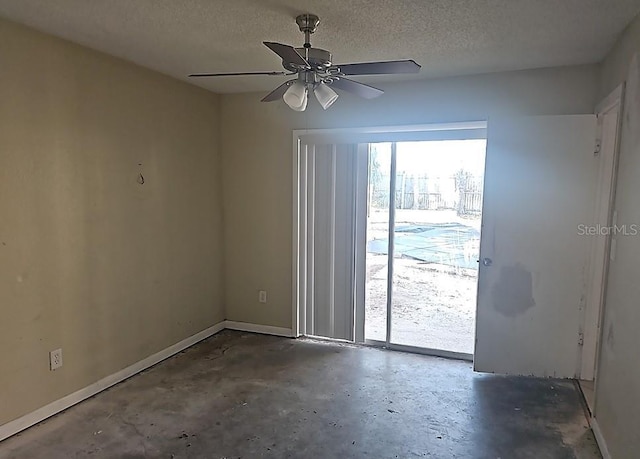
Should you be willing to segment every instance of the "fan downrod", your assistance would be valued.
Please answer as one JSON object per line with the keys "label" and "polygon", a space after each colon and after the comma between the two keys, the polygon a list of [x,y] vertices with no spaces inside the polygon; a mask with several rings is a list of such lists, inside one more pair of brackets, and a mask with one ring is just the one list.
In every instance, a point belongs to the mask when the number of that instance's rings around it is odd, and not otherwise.
{"label": "fan downrod", "polygon": [[311,48],[310,35],[316,31],[319,24],[320,20],[318,16],[313,14],[303,14],[296,17],[296,22],[299,27],[300,31],[305,34],[305,39],[304,48]]}

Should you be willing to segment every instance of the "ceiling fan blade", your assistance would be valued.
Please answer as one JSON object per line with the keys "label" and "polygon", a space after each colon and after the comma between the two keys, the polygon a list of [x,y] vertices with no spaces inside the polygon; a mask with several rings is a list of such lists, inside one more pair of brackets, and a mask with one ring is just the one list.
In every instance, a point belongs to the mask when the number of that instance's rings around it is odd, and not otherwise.
{"label": "ceiling fan blade", "polygon": [[248,72],[226,73],[207,73],[191,74],[187,77],[216,77],[235,76],[256,75],[260,75],[279,76],[286,75],[289,73],[278,71],[272,72]]}
{"label": "ceiling fan blade", "polygon": [[292,83],[297,80],[293,79],[286,82],[279,86],[260,101],[264,102],[268,102],[275,101],[281,99],[284,94]]}
{"label": "ceiling fan blade", "polygon": [[382,95],[384,91],[368,85],[348,79],[344,78],[340,78],[333,81],[330,85],[331,87],[347,91],[355,94],[361,97],[368,99],[372,99]]}
{"label": "ceiling fan blade", "polygon": [[296,51],[296,49],[291,46],[273,42],[262,42],[270,49],[281,57],[285,62],[302,66],[310,67],[309,63]]}
{"label": "ceiling fan blade", "polygon": [[334,66],[339,69],[340,73],[347,75],[367,75],[390,74],[401,74],[418,73],[422,67],[413,60],[400,60],[398,61],[375,62],[365,63],[358,63],[338,65]]}

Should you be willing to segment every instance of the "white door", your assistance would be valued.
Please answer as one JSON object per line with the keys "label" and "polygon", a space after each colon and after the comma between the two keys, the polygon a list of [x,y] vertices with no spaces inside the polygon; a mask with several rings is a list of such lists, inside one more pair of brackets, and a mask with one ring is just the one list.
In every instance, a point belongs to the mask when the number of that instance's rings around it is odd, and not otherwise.
{"label": "white door", "polygon": [[573,115],[568,116],[536,117],[490,120],[488,130],[482,233],[481,237],[476,340],[474,367],[476,371],[547,377],[573,377],[579,372],[581,337],[580,324],[588,288],[590,237],[583,234],[592,224],[598,162],[594,155],[596,115]]}

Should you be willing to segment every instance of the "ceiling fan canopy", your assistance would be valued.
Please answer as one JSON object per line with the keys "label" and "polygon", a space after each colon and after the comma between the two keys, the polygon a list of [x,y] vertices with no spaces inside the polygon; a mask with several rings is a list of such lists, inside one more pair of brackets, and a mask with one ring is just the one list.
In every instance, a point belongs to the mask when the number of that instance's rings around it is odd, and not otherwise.
{"label": "ceiling fan canopy", "polygon": [[297,111],[305,111],[309,92],[313,91],[318,101],[325,110],[337,100],[338,96],[334,89],[350,92],[367,99],[372,99],[383,94],[383,90],[346,78],[346,76],[419,73],[421,66],[412,60],[383,61],[334,65],[332,61],[332,55],[329,51],[311,46],[310,37],[317,29],[320,22],[319,16],[311,14],[301,14],[295,20],[305,37],[304,47],[295,48],[289,45],[273,42],[262,42],[281,58],[284,71],[217,73],[200,73],[188,75],[191,77],[225,77],[251,75],[278,76],[296,76],[282,84],[262,99],[262,102],[272,102],[282,98],[289,107]]}

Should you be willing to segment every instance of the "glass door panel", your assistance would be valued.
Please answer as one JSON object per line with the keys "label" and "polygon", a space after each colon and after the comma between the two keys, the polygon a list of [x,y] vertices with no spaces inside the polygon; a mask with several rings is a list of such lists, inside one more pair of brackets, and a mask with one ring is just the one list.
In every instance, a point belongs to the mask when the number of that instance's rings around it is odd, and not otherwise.
{"label": "glass door panel", "polygon": [[481,216],[484,163],[486,140],[461,140],[406,142],[397,143],[395,186],[393,281],[391,305],[391,342],[395,344],[472,354],[474,349],[478,256]]}
{"label": "glass door panel", "polygon": [[387,325],[388,271],[389,221],[389,214],[391,149],[392,143],[369,144],[369,158],[367,222],[365,295],[365,340],[385,341]]}

